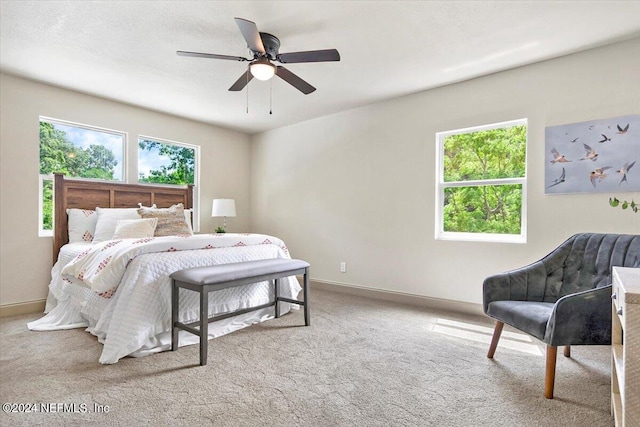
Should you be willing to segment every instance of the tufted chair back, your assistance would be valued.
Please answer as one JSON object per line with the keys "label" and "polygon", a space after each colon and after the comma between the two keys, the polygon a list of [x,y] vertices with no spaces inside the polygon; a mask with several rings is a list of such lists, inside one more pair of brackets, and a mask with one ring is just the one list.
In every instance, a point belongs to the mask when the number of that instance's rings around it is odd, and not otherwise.
{"label": "tufted chair back", "polygon": [[[640,267],[640,235],[581,233],[571,237],[542,259],[528,266],[514,270],[505,274],[511,284],[510,295],[504,299],[555,303],[561,297],[578,292],[610,285],[611,281],[611,266]],[[485,313],[488,301],[485,297]]]}
{"label": "tufted chair back", "polygon": [[581,233],[573,236],[540,261],[547,275],[544,288],[544,302],[554,302],[566,295],[611,284],[611,266],[640,267],[640,236],[632,235]]}

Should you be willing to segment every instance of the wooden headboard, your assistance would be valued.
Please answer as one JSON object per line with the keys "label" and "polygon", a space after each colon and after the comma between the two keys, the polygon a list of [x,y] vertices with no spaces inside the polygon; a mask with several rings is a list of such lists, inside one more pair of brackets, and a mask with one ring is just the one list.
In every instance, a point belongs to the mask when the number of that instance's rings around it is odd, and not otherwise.
{"label": "wooden headboard", "polygon": [[68,226],[66,210],[72,208],[93,210],[97,207],[108,208],[136,208],[140,202],[144,206],[150,206],[154,204],[159,208],[169,207],[182,202],[186,209],[193,209],[193,186],[162,186],[142,184],[130,184],[111,182],[66,179],[63,174],[54,174],[54,219],[53,262],[56,262],[60,248],[68,242]]}

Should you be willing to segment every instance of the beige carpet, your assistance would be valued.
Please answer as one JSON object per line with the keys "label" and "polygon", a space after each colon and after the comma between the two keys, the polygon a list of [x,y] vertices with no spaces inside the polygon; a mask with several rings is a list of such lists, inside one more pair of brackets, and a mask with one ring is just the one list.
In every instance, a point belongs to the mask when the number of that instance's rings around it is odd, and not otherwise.
{"label": "beige carpet", "polygon": [[[0,399],[3,403],[74,404],[77,412],[39,413],[1,413],[1,426],[38,425],[199,425],[236,426],[613,426],[609,410],[610,376],[609,347],[574,347],[571,360],[559,354],[554,401],[543,398],[544,356],[527,353],[539,351],[543,346],[526,342],[526,336],[503,334],[504,346],[499,346],[494,361],[485,358],[492,323],[488,319],[441,312],[321,290],[312,290],[312,325],[304,328],[301,311],[210,341],[208,366],[198,366],[198,345],[137,359],[127,358],[112,366],[97,363],[101,347],[96,338],[80,329],[54,332],[29,332],[25,324],[38,315],[0,319]],[[103,405],[103,412],[94,413],[94,404]]]}

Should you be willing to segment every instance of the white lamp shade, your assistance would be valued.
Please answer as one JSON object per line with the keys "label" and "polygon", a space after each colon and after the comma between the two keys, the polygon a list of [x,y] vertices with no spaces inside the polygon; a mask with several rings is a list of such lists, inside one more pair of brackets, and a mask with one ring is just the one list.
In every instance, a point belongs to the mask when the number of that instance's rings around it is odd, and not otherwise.
{"label": "white lamp shade", "polygon": [[212,207],[212,217],[235,217],[236,213],[235,200],[233,199],[214,199]]}

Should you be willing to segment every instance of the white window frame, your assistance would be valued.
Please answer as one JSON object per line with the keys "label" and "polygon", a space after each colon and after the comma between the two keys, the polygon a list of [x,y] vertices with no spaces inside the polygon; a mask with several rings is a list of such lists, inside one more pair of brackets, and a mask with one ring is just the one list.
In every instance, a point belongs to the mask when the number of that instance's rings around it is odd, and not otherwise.
{"label": "white window frame", "polygon": [[[525,118],[515,120],[436,133],[436,170],[435,233],[435,240],[462,241],[516,243],[527,243],[527,166],[528,144],[528,122]],[[525,172],[523,177],[495,179],[444,182],[444,143],[447,137],[453,135],[471,133],[500,128],[506,128],[525,124],[527,128],[527,137],[525,143]],[[487,185],[493,186],[512,184],[521,185],[522,197],[520,234],[477,233],[467,232],[444,232],[444,194],[446,188],[461,187],[469,187]]]}
{"label": "white window frame", "polygon": [[[128,160],[127,151],[128,153],[128,134],[127,132],[80,123],[44,116],[39,116],[38,127],[40,126],[40,122],[45,122],[95,131],[104,133],[108,133],[122,136],[123,140],[122,157],[122,179],[107,180],[94,178],[70,177],[75,180],[79,180],[105,182],[127,182]],[[42,201],[43,195],[43,180],[49,180],[53,181],[54,177],[52,174],[39,174],[38,209],[38,237],[53,237],[54,230],[47,230],[43,229],[43,205]],[[40,136],[38,136],[38,153],[40,149]],[[38,170],[40,170],[40,156],[38,156]],[[53,220],[55,225],[55,208],[53,214]],[[55,186],[54,188],[54,198],[55,196]]]}
{"label": "white window frame", "polygon": [[192,222],[193,231],[198,233],[200,222],[200,211],[199,207],[200,193],[200,187],[199,183],[200,177],[200,146],[192,144],[155,137],[152,136],[139,134],[136,140],[136,176],[135,180],[138,185],[148,185],[174,187],[178,185],[174,184],[168,184],[146,183],[138,181],[140,172],[139,167],[139,160],[138,156],[139,150],[139,140],[143,139],[165,144],[173,145],[195,150],[194,151],[194,172]]}

